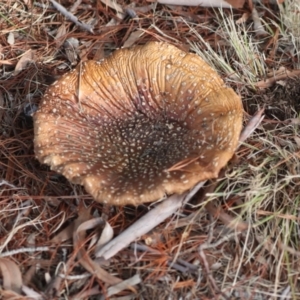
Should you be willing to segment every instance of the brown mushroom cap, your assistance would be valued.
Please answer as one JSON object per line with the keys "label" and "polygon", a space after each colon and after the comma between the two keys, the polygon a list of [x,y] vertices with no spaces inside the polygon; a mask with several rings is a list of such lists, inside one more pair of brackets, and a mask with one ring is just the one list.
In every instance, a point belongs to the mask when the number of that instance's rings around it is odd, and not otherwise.
{"label": "brown mushroom cap", "polygon": [[51,169],[61,173],[73,183],[81,184],[97,201],[116,205],[137,204],[157,200],[167,194],[182,193],[201,181],[217,177],[220,169],[226,165],[236,149],[242,126],[242,104],[240,99],[232,89],[227,87],[215,71],[196,55],[184,52],[169,44],[157,42],[151,42],[145,45],[116,51],[108,58],[100,62],[90,61],[83,63],[74,70],[64,75],[47,90],[41,102],[39,109],[34,115],[35,141],[35,153],[40,162],[50,165]]}

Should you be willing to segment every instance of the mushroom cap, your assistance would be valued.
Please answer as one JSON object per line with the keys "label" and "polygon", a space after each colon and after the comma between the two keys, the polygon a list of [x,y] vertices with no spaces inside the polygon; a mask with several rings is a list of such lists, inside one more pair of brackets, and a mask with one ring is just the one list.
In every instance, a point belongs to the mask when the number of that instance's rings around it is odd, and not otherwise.
{"label": "mushroom cap", "polygon": [[51,169],[63,174],[71,183],[82,184],[96,201],[118,205],[132,204],[136,205],[160,199],[167,194],[182,193],[201,181],[217,177],[220,169],[224,167],[232,156],[237,146],[242,126],[243,109],[241,99],[232,89],[227,87],[215,71],[196,55],[184,52],[169,44],[158,42],[151,42],[146,45],[117,50],[108,58],[98,62],[88,61],[81,64],[75,69],[67,73],[48,88],[34,117],[35,138],[34,143],[36,156],[40,162],[50,165]]}

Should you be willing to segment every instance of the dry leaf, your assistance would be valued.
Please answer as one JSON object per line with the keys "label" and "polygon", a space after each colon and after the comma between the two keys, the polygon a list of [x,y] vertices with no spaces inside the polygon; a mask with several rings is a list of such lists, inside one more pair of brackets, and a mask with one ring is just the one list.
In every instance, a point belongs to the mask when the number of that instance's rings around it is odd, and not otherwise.
{"label": "dry leaf", "polygon": [[58,243],[58,244],[62,242],[66,241],[72,238],[73,235],[74,223],[73,221],[72,223],[59,233],[51,239],[50,243]]}
{"label": "dry leaf", "polygon": [[77,52],[78,54],[79,43],[78,39],[71,37],[72,38],[68,38],[64,43],[64,45],[65,51],[69,61],[71,62],[71,65],[76,65],[77,63],[77,59],[78,57]]}
{"label": "dry leaf", "polygon": [[118,293],[126,289],[128,289],[128,287],[136,285],[140,283],[141,281],[141,279],[139,275],[137,274],[132,277],[117,284],[109,288],[108,287],[107,295],[108,297]]}
{"label": "dry leaf", "polygon": [[37,300],[41,300],[45,299],[42,295],[36,292],[32,289],[28,287],[23,285],[22,288],[23,293],[31,299]]}
{"label": "dry leaf", "polygon": [[243,14],[236,22],[237,25],[240,24],[246,23],[249,18],[251,14],[248,12],[244,12]]}
{"label": "dry leaf", "polygon": [[128,38],[123,45],[123,48],[131,47],[131,46],[135,44],[135,43],[144,33],[145,32],[141,30],[137,30],[133,32],[132,32]]}
{"label": "dry leaf", "polygon": [[82,205],[79,207],[78,218],[75,220],[68,226],[63,230],[51,239],[50,243],[60,243],[64,241],[68,240],[72,238],[75,231],[80,224],[92,218],[92,217],[90,214],[90,208],[83,207],[85,206],[83,205]]}
{"label": "dry leaf", "polygon": [[[116,10],[116,15],[118,19],[123,20],[126,15],[122,7],[113,0],[101,0],[105,5],[115,10]],[[119,21],[115,19],[111,19],[106,25],[107,26],[113,26],[118,24],[119,22]]]}
{"label": "dry leaf", "polygon": [[[100,248],[107,243],[113,238],[114,233],[112,228],[108,222],[106,222],[105,226],[101,234],[101,236],[97,243],[96,247],[95,248],[95,253],[97,253]],[[96,256],[97,258],[97,255]]]}
{"label": "dry leaf", "polygon": [[22,285],[22,278],[20,270],[16,263],[6,258],[0,258],[0,270],[2,275],[3,281],[3,285],[4,289],[13,291],[20,294],[21,293]]}
{"label": "dry leaf", "polygon": [[13,75],[16,75],[27,67],[28,64],[34,61],[34,51],[30,49],[24,53],[21,58],[18,62],[15,68]]}
{"label": "dry leaf", "polygon": [[76,231],[73,236],[74,249],[78,249],[78,253],[77,256],[80,264],[89,272],[95,276],[102,281],[111,285],[119,284],[122,280],[114,276],[113,276],[103,269],[95,262],[90,258],[84,247],[85,241],[86,230],[92,229],[97,226],[103,222],[102,218],[96,218],[85,222],[79,225]]}
{"label": "dry leaf", "polygon": [[58,29],[55,37],[55,41],[58,48],[60,48],[64,42],[64,39],[62,37],[66,35],[67,32],[66,27],[64,23],[62,23],[60,27]]}
{"label": "dry leaf", "polygon": [[109,0],[101,0],[101,2],[105,4],[107,6],[115,10],[116,10],[117,14],[122,14],[120,15],[124,14],[124,10],[123,10],[122,6],[121,6],[117,3],[115,2],[117,1]]}
{"label": "dry leaf", "polygon": [[254,131],[260,124],[262,121],[264,117],[263,112],[264,114],[264,109],[261,109],[253,116],[242,131],[239,141],[242,142],[244,142]]}
{"label": "dry leaf", "polygon": [[264,36],[268,35],[268,33],[264,28],[261,22],[260,18],[256,9],[254,8],[253,7],[252,14],[252,18],[254,25],[255,34],[259,36]]}

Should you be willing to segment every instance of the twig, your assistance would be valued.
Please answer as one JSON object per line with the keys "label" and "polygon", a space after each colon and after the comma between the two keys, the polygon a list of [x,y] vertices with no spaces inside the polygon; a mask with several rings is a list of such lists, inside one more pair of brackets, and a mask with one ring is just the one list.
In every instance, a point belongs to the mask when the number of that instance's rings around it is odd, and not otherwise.
{"label": "twig", "polygon": [[140,275],[136,274],[136,275],[117,284],[108,288],[107,294],[106,296],[108,297],[118,293],[131,286],[133,286],[139,284],[141,281]]}
{"label": "twig", "polygon": [[206,256],[202,248],[199,249],[199,254],[202,259],[206,273],[208,277],[210,282],[213,286],[213,292],[215,293],[217,292],[219,294],[221,292],[214,279],[212,276],[209,268],[209,264],[206,258]]}
{"label": "twig", "polygon": [[62,5],[58,3],[54,0],[49,0],[56,9],[67,18],[71,21],[76,24],[76,25],[84,30],[88,31],[93,34],[94,34],[92,26],[84,23],[80,22],[76,16],[75,16],[70,12],[65,9]]}
{"label": "twig", "polygon": [[66,275],[62,273],[58,274],[58,276],[64,279],[69,280],[78,280],[90,277],[92,276],[91,274],[86,272],[87,273],[85,273],[78,275]]}
{"label": "twig", "polygon": [[14,189],[22,189],[20,188],[19,188],[14,185],[3,179],[1,180],[0,181],[0,186],[5,185],[6,185]]}
{"label": "twig", "polygon": [[211,7],[215,7],[230,8],[233,6],[228,3],[228,2],[221,0],[156,0],[148,0],[148,2],[157,2],[162,4],[173,5],[177,5],[194,6]]}
{"label": "twig", "polygon": [[225,242],[232,240],[232,238],[242,233],[243,232],[232,232],[219,239],[217,242],[213,243],[205,243],[201,245],[200,245],[199,249],[204,250],[211,249],[211,248],[215,249],[220,245]]}
{"label": "twig", "polygon": [[199,254],[202,259],[204,266],[206,272],[209,280],[213,287],[213,291],[219,293],[217,294],[221,294],[224,298],[229,300],[229,298],[220,290],[215,281],[211,273],[207,259],[204,250],[213,248],[214,249],[215,249],[220,245],[225,242],[230,240],[238,234],[242,232],[234,232],[225,236],[216,242],[214,243],[210,243],[209,241],[199,246]]}
{"label": "twig", "polygon": [[161,252],[148,246],[140,244],[134,243],[133,242],[130,246],[131,249],[135,252],[137,251],[148,252],[159,255],[161,254]]}
{"label": "twig", "polygon": [[13,250],[1,253],[0,256],[1,257],[5,257],[15,255],[21,253],[31,252],[44,251],[49,251],[50,247],[45,246],[43,247],[26,247]]}
{"label": "twig", "polygon": [[184,260],[179,258],[177,261],[177,263],[179,263],[184,266],[188,268],[190,271],[194,272],[199,270],[199,267]]}
{"label": "twig", "polygon": [[274,76],[258,82],[254,84],[257,87],[263,89],[267,88],[271,86],[276,82],[282,80],[284,80],[288,78],[294,78],[298,76],[300,76],[300,70],[296,70],[292,70],[291,71],[287,70],[282,74],[274,75]]}
{"label": "twig", "polygon": [[181,272],[181,273],[186,274],[184,273],[188,273],[189,269],[185,266],[183,266],[175,262],[173,262],[169,260],[167,263],[167,264],[169,267]]}

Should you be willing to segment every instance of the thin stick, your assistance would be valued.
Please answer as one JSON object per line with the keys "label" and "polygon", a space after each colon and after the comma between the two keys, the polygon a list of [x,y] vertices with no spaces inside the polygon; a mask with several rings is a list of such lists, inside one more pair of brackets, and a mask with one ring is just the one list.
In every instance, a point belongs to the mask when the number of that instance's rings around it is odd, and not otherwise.
{"label": "thin stick", "polygon": [[[194,6],[211,7],[215,7],[230,8],[233,6],[232,5],[225,1],[221,0],[213,0],[215,1],[209,0],[157,0],[158,3],[170,5],[177,5]],[[156,2],[156,0],[148,0],[148,2]]]}
{"label": "thin stick", "polygon": [[60,4],[54,0],[49,0],[56,9],[67,18],[81,28],[94,34],[92,26],[84,23],[80,22],[76,16],[75,16]]}

